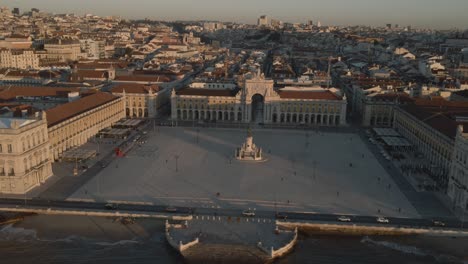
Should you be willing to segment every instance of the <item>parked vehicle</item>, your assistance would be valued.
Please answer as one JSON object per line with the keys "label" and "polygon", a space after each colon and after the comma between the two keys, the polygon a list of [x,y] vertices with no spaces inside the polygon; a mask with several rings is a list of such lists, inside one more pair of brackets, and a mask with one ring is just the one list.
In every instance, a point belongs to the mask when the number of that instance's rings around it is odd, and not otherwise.
{"label": "parked vehicle", "polygon": [[109,210],[113,210],[117,209],[118,206],[116,205],[118,204],[108,203],[105,205],[105,208]]}
{"label": "parked vehicle", "polygon": [[339,220],[337,221],[346,222],[351,222],[351,218],[347,216],[341,216],[337,218]]}
{"label": "parked vehicle", "polygon": [[168,207],[166,207],[165,211],[168,212],[177,212],[177,208],[170,206]]}
{"label": "parked vehicle", "polygon": [[432,220],[432,222],[434,226],[443,227],[445,226],[445,223],[441,221],[437,220]]}
{"label": "parked vehicle", "polygon": [[287,215],[280,213],[276,213],[275,216],[277,219],[286,219],[287,217]]}
{"label": "parked vehicle", "polygon": [[387,218],[383,217],[378,217],[376,220],[377,222],[382,223],[389,223],[389,220]]}
{"label": "parked vehicle", "polygon": [[252,210],[249,209],[242,212],[243,217],[244,216],[252,217],[255,216],[255,212]]}

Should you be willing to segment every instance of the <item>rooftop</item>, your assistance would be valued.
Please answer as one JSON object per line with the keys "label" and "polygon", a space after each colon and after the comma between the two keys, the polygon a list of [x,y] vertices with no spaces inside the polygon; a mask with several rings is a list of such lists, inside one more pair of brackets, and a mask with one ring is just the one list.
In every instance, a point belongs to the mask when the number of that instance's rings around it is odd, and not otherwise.
{"label": "rooftop", "polygon": [[0,129],[10,129],[12,128],[12,124],[16,123],[18,126],[18,128],[25,126],[34,122],[38,120],[34,119],[30,119],[14,118],[10,118],[0,117]]}
{"label": "rooftop", "polygon": [[450,138],[455,138],[458,125],[462,123],[456,121],[456,117],[468,117],[468,107],[461,107],[442,105],[407,105],[402,107],[403,111],[404,110],[419,120],[421,120],[428,125]]}
{"label": "rooftop", "polygon": [[124,90],[126,92],[124,93],[137,94],[148,94],[151,90],[155,93],[160,91],[162,89],[158,85],[154,85],[134,83],[121,83],[123,84],[118,84],[111,89],[112,94],[113,93],[123,93]]}
{"label": "rooftop", "polygon": [[303,91],[283,90],[279,90],[278,93],[282,99],[306,99],[327,100],[341,100],[341,98],[335,94],[327,90],[323,91]]}
{"label": "rooftop", "polygon": [[184,95],[205,96],[218,96],[231,97],[235,97],[239,91],[239,89],[215,89],[195,88],[187,88],[182,90],[181,90],[176,93],[178,95]]}
{"label": "rooftop", "polygon": [[68,119],[107,103],[118,99],[119,97],[113,95],[109,93],[99,92],[75,101],[61,105],[46,111],[47,116],[48,128]]}
{"label": "rooftop", "polygon": [[30,97],[68,97],[68,93],[73,92],[78,92],[81,90],[78,88],[74,88],[52,87],[45,87],[23,86],[10,86],[6,87],[0,87],[5,89],[0,91],[0,100],[13,100],[19,96]]}
{"label": "rooftop", "polygon": [[119,81],[126,82],[153,82],[157,83],[164,82],[169,82],[172,80],[168,77],[164,76],[159,76],[141,75],[131,75],[127,76],[116,76],[114,80],[114,81],[119,82]]}

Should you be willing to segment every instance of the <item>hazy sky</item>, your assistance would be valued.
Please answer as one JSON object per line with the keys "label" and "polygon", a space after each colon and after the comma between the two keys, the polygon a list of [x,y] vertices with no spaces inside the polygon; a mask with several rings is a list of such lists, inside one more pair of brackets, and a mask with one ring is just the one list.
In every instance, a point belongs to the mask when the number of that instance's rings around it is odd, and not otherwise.
{"label": "hazy sky", "polygon": [[41,10],[58,13],[70,13],[81,14],[90,13],[98,15],[115,15],[127,18],[146,18],[164,20],[215,20],[254,23],[259,15],[265,14],[271,17],[290,22],[304,22],[310,19],[315,21],[320,20],[322,24],[349,25],[363,24],[370,25],[384,25],[388,23],[421,27],[446,28],[451,28],[455,27],[463,29],[468,28],[468,0],[171,0],[167,1],[155,0],[0,0],[0,6],[19,7],[23,11],[35,7]]}

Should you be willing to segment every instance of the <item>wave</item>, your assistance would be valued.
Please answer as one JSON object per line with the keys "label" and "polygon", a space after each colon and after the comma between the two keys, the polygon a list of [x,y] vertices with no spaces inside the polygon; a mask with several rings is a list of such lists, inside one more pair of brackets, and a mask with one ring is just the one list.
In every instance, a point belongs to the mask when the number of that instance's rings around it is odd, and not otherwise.
{"label": "wave", "polygon": [[84,239],[78,236],[72,235],[65,238],[55,239],[45,239],[43,238],[39,239],[39,238],[36,240],[44,242],[59,243],[75,243],[83,240]]}
{"label": "wave", "polygon": [[32,229],[27,229],[18,227],[14,227],[13,224],[9,224],[0,229],[0,240],[5,241],[19,241],[21,242],[35,240],[37,239],[37,234],[36,230]]}
{"label": "wave", "polygon": [[33,241],[49,243],[79,243],[91,245],[105,246],[106,247],[119,246],[133,244],[138,244],[142,242],[136,239],[128,240],[122,240],[114,242],[102,241],[96,241],[91,239],[73,235],[63,238],[52,239],[44,238],[37,238],[37,231],[33,229],[27,229],[19,227],[14,227],[13,224],[10,224],[5,226],[0,229],[0,241],[32,242]]}
{"label": "wave", "polygon": [[367,243],[385,247],[394,250],[399,251],[406,254],[410,254],[422,257],[431,257],[435,259],[436,261],[445,262],[457,262],[461,261],[457,258],[453,256],[441,254],[442,255],[436,254],[434,254],[428,251],[412,246],[402,245],[394,242],[384,241],[376,241],[366,236],[362,240],[361,238],[361,243]]}
{"label": "wave", "polygon": [[119,240],[121,241],[113,242],[94,242],[93,244],[101,246],[111,246],[109,247],[115,246],[119,246],[133,244],[140,244],[140,241],[134,240]]}
{"label": "wave", "polygon": [[382,246],[408,254],[412,254],[418,256],[429,256],[429,254],[422,250],[416,247],[412,246],[407,246],[398,244],[393,242],[385,241],[377,241],[373,240],[366,236],[361,241],[361,243],[368,243],[380,246]]}

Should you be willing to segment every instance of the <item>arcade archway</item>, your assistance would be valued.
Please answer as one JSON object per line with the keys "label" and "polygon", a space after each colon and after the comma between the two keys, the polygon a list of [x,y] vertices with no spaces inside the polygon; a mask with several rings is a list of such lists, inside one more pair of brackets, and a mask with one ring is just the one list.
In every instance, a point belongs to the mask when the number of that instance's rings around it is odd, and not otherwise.
{"label": "arcade archway", "polygon": [[252,114],[251,112],[252,120],[253,122],[258,123],[262,123],[264,120],[263,114],[264,106],[264,97],[260,94],[257,93],[252,96],[252,102],[251,106]]}

